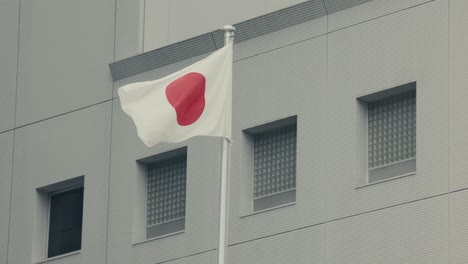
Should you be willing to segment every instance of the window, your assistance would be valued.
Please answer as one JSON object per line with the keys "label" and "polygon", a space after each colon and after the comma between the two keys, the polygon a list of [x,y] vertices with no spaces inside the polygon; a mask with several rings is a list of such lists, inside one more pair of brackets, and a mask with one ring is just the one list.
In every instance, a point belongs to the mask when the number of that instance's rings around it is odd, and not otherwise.
{"label": "window", "polygon": [[83,208],[83,187],[79,187],[62,191],[53,192],[49,194],[49,224],[47,257],[49,258],[79,250],[81,249],[82,228]]}
{"label": "window", "polygon": [[285,204],[295,202],[296,192],[296,145],[297,135],[296,116],[281,120],[257,127],[246,130],[246,132],[250,134],[253,139],[253,199],[253,207],[254,211],[258,211]]}
{"label": "window", "polygon": [[368,142],[367,152],[368,160],[368,182],[370,183],[398,176],[413,174],[416,170],[416,95],[415,84],[409,84],[376,94],[372,95],[375,99],[366,101],[367,107],[367,119],[368,126],[367,130]]}
{"label": "window", "polygon": [[185,215],[186,193],[186,171],[187,163],[186,148],[181,155],[179,151],[173,152],[169,155],[160,154],[157,160],[147,164],[147,199],[146,236],[147,239],[156,237],[180,231],[185,229]]}

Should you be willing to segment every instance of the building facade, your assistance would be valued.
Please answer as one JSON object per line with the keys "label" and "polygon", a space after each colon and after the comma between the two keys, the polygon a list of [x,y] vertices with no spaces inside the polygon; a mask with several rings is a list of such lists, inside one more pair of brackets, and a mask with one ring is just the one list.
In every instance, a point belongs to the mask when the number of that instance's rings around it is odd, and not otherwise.
{"label": "building facade", "polygon": [[227,264],[337,263],[412,263],[456,264],[468,263],[468,82],[468,2],[464,0],[272,0],[257,1],[109,0],[56,1],[1,0],[0,9],[0,264],[50,263],[55,264],[101,263],[170,264],[215,264],[218,228],[221,138],[196,137],[183,142],[146,148],[138,138],[132,120],[122,111],[116,91],[121,85],[160,78],[203,58],[223,45],[223,34],[218,28],[226,23],[235,25],[233,84],[233,140],[229,206]]}

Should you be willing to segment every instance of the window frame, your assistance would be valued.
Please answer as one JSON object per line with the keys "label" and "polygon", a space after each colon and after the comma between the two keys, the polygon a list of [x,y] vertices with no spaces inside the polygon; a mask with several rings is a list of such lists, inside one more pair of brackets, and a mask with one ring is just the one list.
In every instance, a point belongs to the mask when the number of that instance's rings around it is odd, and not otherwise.
{"label": "window frame", "polygon": [[[142,176],[144,180],[144,204],[143,209],[144,213],[144,217],[142,217],[142,227],[144,230],[143,241],[147,241],[161,238],[185,232],[186,226],[187,187],[188,163],[188,151],[186,146],[179,148],[175,149],[164,152],[148,157],[138,160],[137,163],[141,166],[140,169],[142,169]],[[149,175],[148,170],[150,166],[156,163],[165,161],[176,158],[184,155],[186,160],[185,163],[186,168],[185,173],[185,204],[184,202],[185,209],[185,213],[184,217],[175,219],[170,221],[158,224],[151,225],[147,226],[148,208],[148,179]],[[148,228],[173,223],[174,223],[173,229],[177,224],[183,227],[176,230],[161,234],[149,237],[148,234]],[[139,243],[139,239],[138,239],[134,242]]]}
{"label": "window frame", "polygon": [[[52,196],[62,193],[70,191],[81,188],[83,188],[83,206],[82,211],[83,209],[83,216],[84,214],[84,184],[78,184],[76,185],[75,185],[58,190],[49,192],[47,194],[47,201],[48,205],[47,216],[46,222],[47,220],[46,235],[45,252],[46,260],[54,259],[57,258],[68,255],[77,253],[81,251],[82,247],[83,236],[81,239],[80,244],[80,249],[78,250],[73,251],[57,255],[52,257],[48,257],[49,247],[50,232],[51,208]],[[82,231],[83,229],[83,223],[82,225]]]}
{"label": "window frame", "polygon": [[[361,155],[360,163],[360,167],[365,169],[365,181],[360,184],[358,182],[358,187],[361,186],[371,185],[408,176],[415,175],[417,172],[417,148],[416,150],[415,157],[394,163],[373,168],[373,169],[386,167],[387,166],[394,166],[398,167],[398,164],[414,160],[414,171],[406,172],[399,174],[372,181],[370,175],[371,168],[369,168],[369,104],[385,99],[410,93],[415,93],[415,118],[417,123],[417,95],[416,82],[411,82],[405,84],[362,96],[357,98],[358,106],[357,128],[358,140],[357,144],[359,145],[365,143],[365,153],[357,153],[359,158]],[[417,137],[417,130],[416,132],[416,139]],[[360,136],[359,134],[364,134]],[[358,171],[364,170],[362,169]]]}
{"label": "window frame", "polygon": [[[251,162],[250,190],[250,194],[252,198],[250,202],[250,209],[251,213],[258,213],[293,204],[295,204],[297,200],[297,143],[298,129],[297,114],[289,117],[277,120],[243,130],[244,134],[248,136],[249,148],[249,155]],[[296,181],[295,187],[281,192],[271,194],[256,198],[255,195],[255,136],[265,133],[271,132],[280,129],[289,127],[291,126],[295,126],[296,131],[296,140],[295,161],[295,172],[294,176]],[[261,199],[266,201],[264,205],[261,204]]]}

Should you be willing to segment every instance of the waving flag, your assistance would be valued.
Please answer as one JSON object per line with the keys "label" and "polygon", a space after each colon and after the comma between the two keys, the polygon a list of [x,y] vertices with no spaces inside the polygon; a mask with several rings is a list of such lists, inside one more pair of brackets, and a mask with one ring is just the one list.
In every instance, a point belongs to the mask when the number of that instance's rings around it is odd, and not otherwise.
{"label": "waving flag", "polygon": [[231,138],[232,88],[232,43],[218,50],[207,57],[179,71],[158,80],[134,83],[120,87],[118,91],[122,108],[133,120],[140,138],[146,146],[150,147],[162,142],[179,142],[198,135],[213,136]]}

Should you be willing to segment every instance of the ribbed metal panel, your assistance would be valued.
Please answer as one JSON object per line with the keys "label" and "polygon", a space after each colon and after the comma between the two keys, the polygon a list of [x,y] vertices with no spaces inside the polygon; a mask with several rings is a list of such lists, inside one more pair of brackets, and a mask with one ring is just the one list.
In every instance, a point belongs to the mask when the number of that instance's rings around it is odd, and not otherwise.
{"label": "ribbed metal panel", "polygon": [[324,0],[328,14],[336,13],[337,12],[368,2],[373,1],[371,0]]}
{"label": "ribbed metal panel", "polygon": [[[114,82],[123,79],[151,70],[207,53],[211,52],[224,45],[224,32],[218,30],[164,47],[109,64]],[[238,43],[295,25],[321,17],[326,15],[325,8],[322,0],[311,0],[274,12],[249,20],[233,25],[236,27],[235,42]]]}

